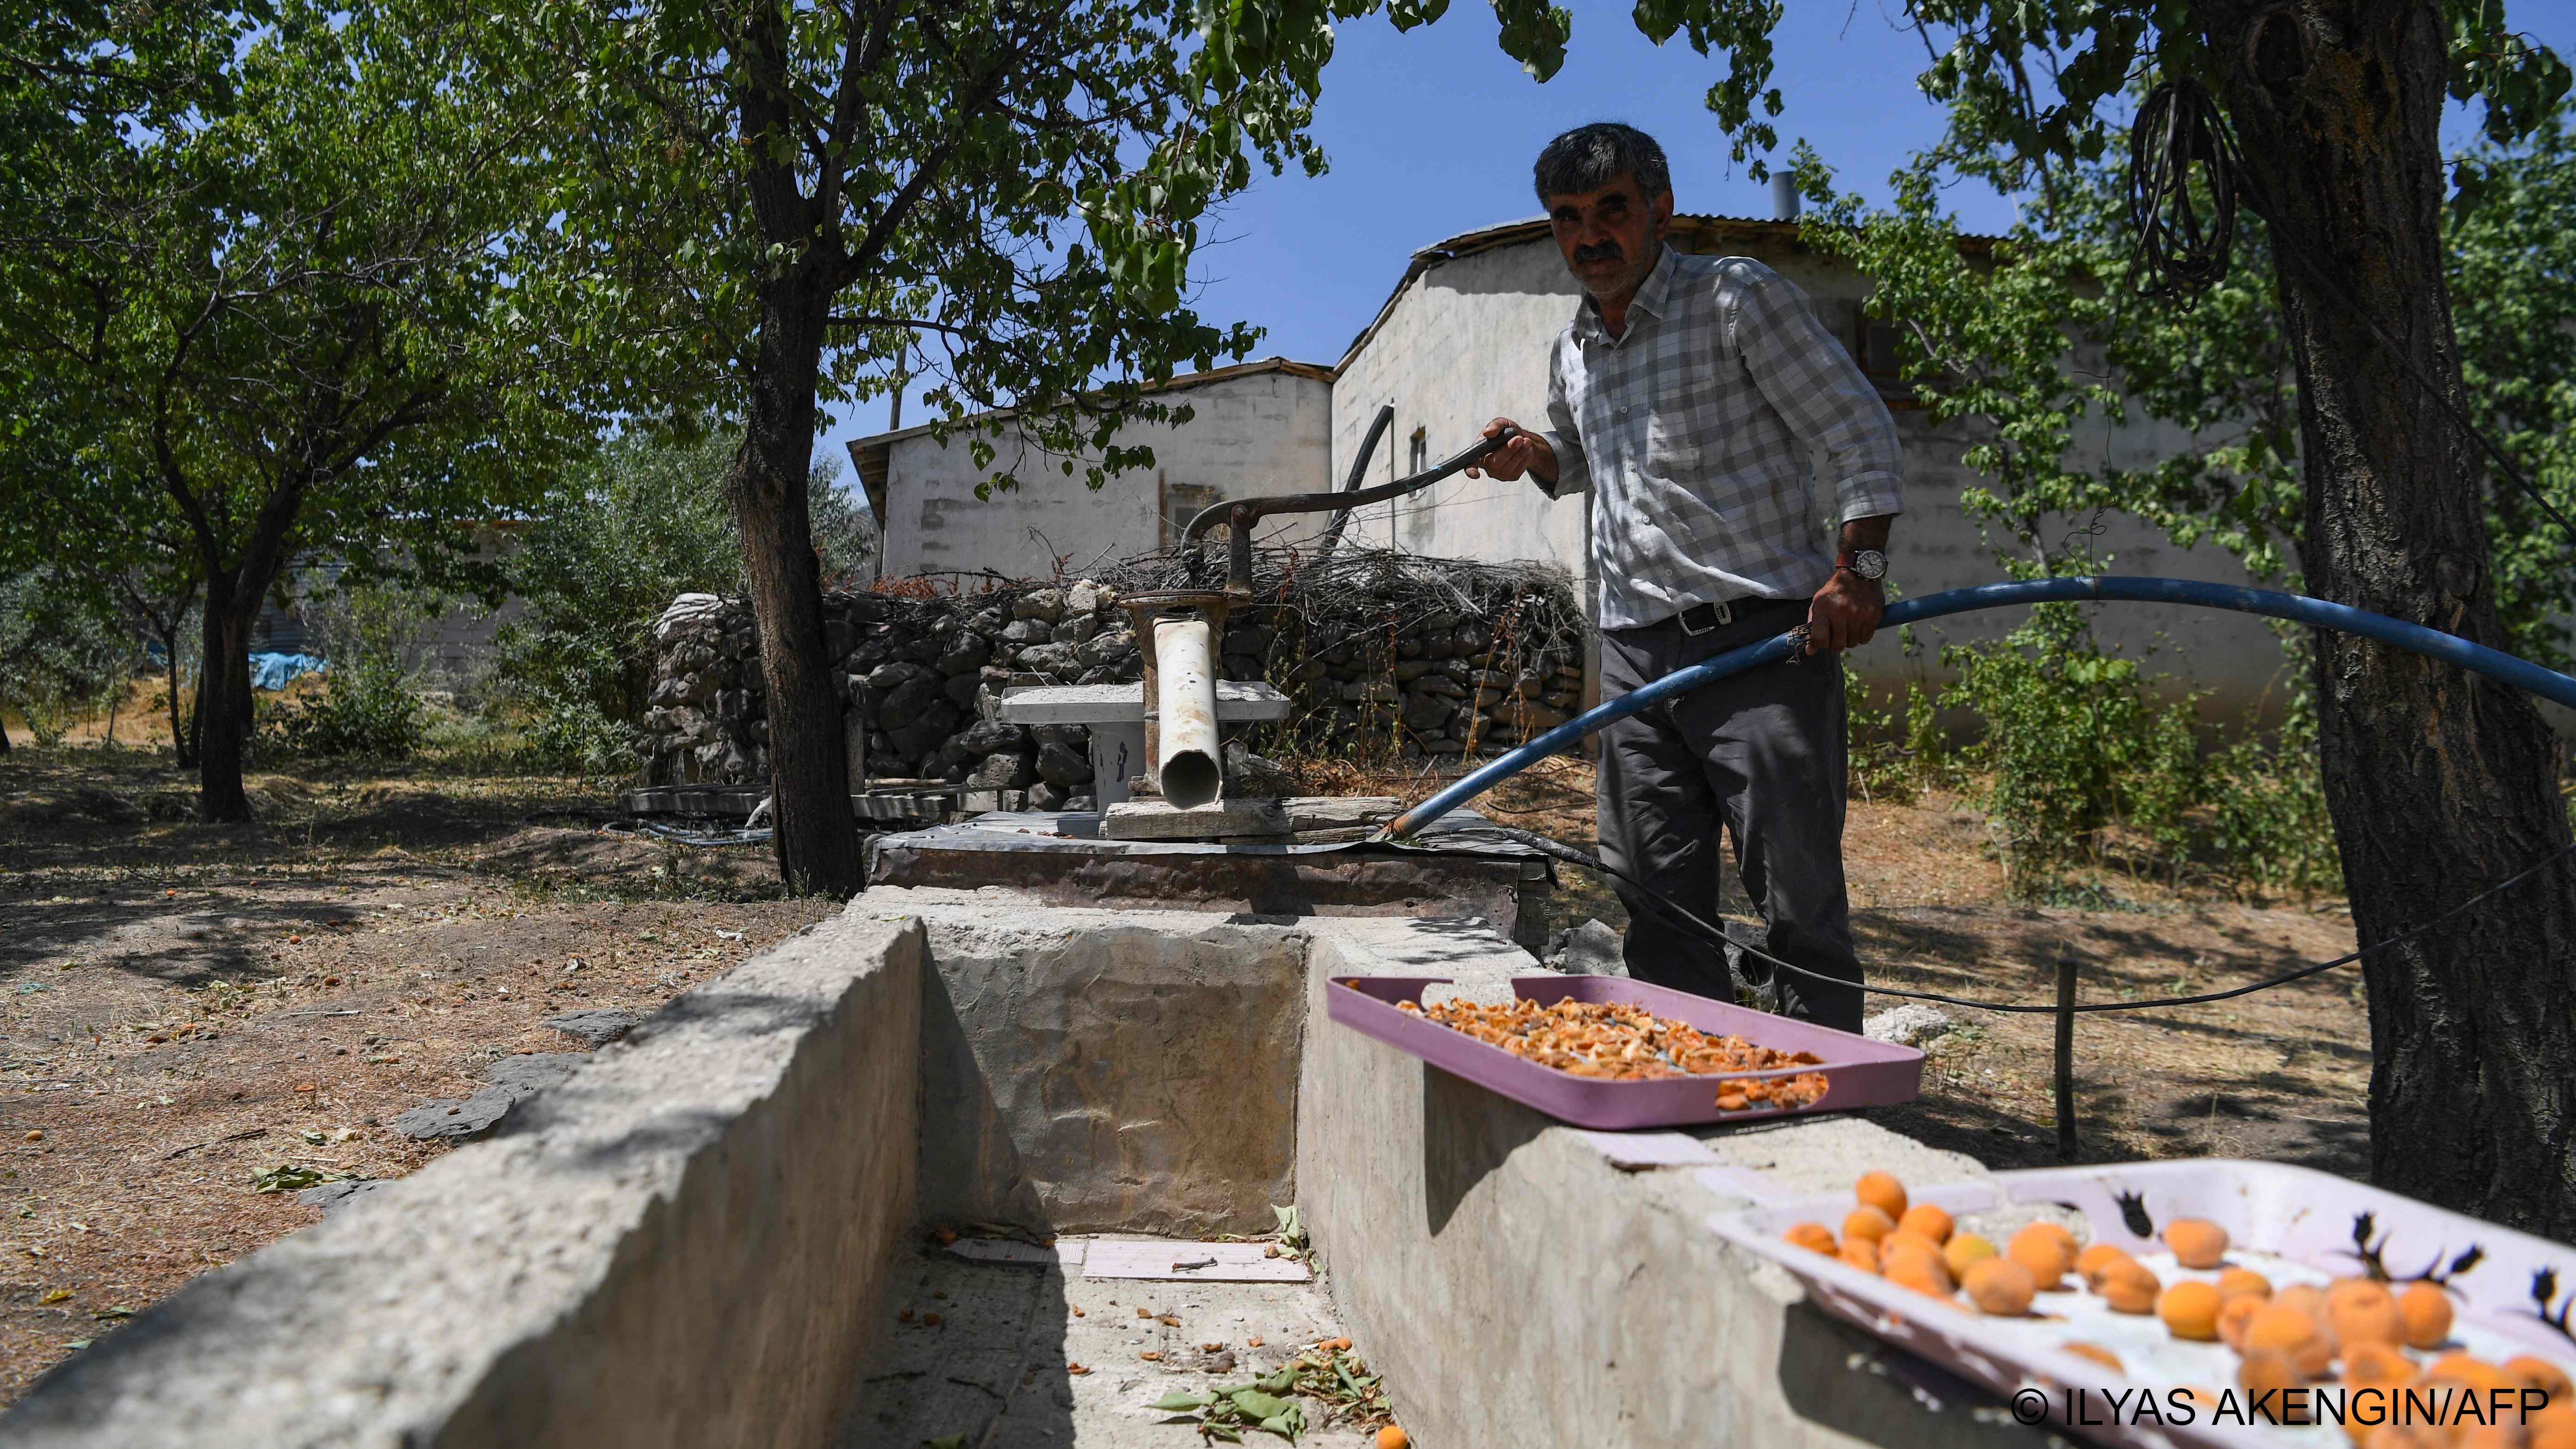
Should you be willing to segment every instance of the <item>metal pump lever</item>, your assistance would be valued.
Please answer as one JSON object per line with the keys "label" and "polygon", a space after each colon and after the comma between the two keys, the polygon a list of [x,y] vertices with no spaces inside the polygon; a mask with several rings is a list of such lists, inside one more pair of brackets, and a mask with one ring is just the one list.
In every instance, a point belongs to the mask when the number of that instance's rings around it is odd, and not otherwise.
{"label": "metal pump lever", "polygon": [[1230,526],[1228,574],[1223,591],[1233,597],[1249,597],[1252,592],[1252,529],[1256,521],[1273,514],[1347,510],[1406,495],[1478,463],[1521,432],[1507,425],[1496,435],[1481,438],[1464,451],[1424,472],[1364,490],[1288,495],[1215,504],[1197,514],[1186,527],[1180,543],[1185,556],[1195,559],[1195,546],[1212,526],[1222,521]]}

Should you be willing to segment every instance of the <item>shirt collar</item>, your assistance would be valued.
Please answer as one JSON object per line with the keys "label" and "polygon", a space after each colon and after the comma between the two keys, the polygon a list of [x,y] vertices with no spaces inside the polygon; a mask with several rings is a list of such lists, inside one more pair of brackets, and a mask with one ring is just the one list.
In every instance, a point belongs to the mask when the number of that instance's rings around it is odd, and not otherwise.
{"label": "shirt collar", "polygon": [[[1660,319],[1666,318],[1671,294],[1672,282],[1678,263],[1678,254],[1668,245],[1663,245],[1656,265],[1650,272],[1630,304],[1632,309],[1640,309]],[[1579,303],[1575,326],[1578,336],[1585,339],[1610,340],[1601,318],[1596,300],[1587,293]]]}

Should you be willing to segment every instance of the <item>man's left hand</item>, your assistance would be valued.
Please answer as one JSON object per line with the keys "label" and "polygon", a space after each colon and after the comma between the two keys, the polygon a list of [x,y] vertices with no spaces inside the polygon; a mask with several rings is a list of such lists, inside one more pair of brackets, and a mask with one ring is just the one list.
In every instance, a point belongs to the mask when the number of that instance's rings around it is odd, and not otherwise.
{"label": "man's left hand", "polygon": [[1808,654],[1839,652],[1868,643],[1873,636],[1886,607],[1881,585],[1848,569],[1838,569],[1812,600],[1809,618]]}

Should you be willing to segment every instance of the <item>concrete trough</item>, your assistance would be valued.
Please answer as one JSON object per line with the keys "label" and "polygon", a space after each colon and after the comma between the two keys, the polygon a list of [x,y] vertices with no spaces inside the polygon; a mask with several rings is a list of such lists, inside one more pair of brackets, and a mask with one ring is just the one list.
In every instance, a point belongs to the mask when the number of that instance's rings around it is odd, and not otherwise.
{"label": "concrete trough", "polygon": [[[1508,977],[1537,970],[1527,953],[1472,921],[1073,908],[982,891],[870,889],[849,910],[680,999],[480,1141],[173,1296],[49,1376],[0,1425],[7,1446],[867,1446],[907,1449],[954,1431],[978,1447],[1192,1445],[1195,1433],[1145,1409],[1164,1387],[1248,1376],[1225,1354],[1143,1361],[1131,1304],[1179,1303],[1180,1338],[1274,1326],[1264,1367],[1337,1325],[1385,1376],[1396,1416],[1425,1447],[2035,1443],[1981,1395],[1826,1318],[1778,1271],[1727,1247],[1703,1224],[1758,1192],[1836,1188],[1871,1166],[1929,1185],[1982,1170],[1851,1117],[1682,1133],[1595,1134],[1565,1127],[1324,1020],[1328,974],[1446,975],[1466,994],[1508,1000]],[[979,1277],[931,1245],[929,1224],[1006,1224],[1038,1237],[1259,1234],[1294,1202],[1314,1243],[1318,1282],[1265,1298],[1242,1285],[1105,1285],[1059,1263]],[[935,1305],[957,1322],[928,1329],[914,1310]]]}

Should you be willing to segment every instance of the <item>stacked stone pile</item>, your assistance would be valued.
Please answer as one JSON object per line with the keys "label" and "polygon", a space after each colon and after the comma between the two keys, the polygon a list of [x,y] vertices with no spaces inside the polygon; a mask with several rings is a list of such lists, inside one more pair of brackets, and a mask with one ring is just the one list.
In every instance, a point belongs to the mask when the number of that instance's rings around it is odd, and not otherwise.
{"label": "stacked stone pile", "polygon": [[[1272,681],[1301,706],[1266,749],[1320,748],[1418,759],[1497,751],[1567,719],[1581,703],[1582,653],[1573,597],[1561,578],[1465,563],[1441,605],[1424,606],[1419,572],[1437,561],[1407,560],[1408,574],[1276,584],[1230,618],[1221,649],[1225,678]],[[1139,681],[1144,666],[1130,616],[1115,606],[1118,585],[1086,581],[1005,585],[962,595],[894,590],[826,595],[826,632],[853,737],[863,740],[869,777],[938,778],[981,790],[1020,791],[1031,808],[1054,809],[1092,793],[1087,732],[1078,726],[1023,727],[999,719],[998,700],[1012,686]],[[768,736],[759,647],[746,600],[683,595],[657,623],[657,680],[636,740],[647,784],[750,783],[766,779]],[[1156,587],[1161,578],[1119,579],[1125,587]]]}

